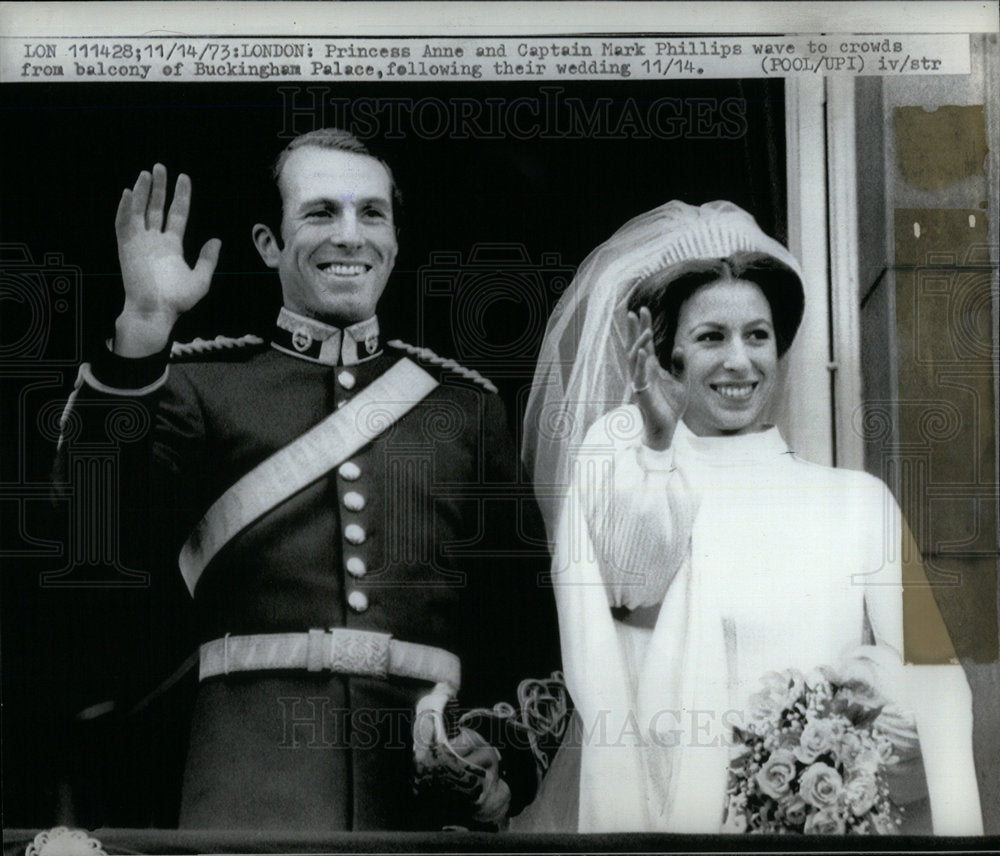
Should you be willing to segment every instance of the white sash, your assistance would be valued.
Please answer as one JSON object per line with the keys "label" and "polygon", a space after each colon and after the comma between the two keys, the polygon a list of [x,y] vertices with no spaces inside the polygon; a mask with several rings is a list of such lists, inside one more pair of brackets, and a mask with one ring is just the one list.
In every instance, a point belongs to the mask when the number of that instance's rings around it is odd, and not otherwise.
{"label": "white sash", "polygon": [[203,571],[222,547],[238,533],[292,495],[329,472],[391,426],[438,386],[438,380],[408,358],[403,358],[359,394],[304,434],[272,455],[242,477],[215,501],[192,531],[182,549],[178,560],[181,573],[192,596]]}

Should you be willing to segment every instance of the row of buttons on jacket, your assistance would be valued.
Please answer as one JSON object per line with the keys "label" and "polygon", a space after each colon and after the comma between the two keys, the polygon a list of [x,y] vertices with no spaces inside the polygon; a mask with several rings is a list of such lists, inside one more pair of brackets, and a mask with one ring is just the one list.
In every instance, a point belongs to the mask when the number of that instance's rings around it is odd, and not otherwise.
{"label": "row of buttons on jacket", "polygon": [[[344,539],[351,545],[360,546],[367,540],[367,534],[363,526],[357,523],[348,523],[343,530]],[[350,512],[360,512],[366,506],[366,497],[355,489],[344,493],[342,500],[344,507]],[[349,607],[357,613],[363,612],[369,608],[369,599],[363,591],[356,589],[349,591],[347,599]],[[367,570],[364,560],[359,555],[349,555],[345,561],[345,567],[349,574],[356,579],[363,577]],[[362,470],[354,461],[345,461],[338,469],[338,476],[348,482],[356,482],[361,476]],[[345,369],[338,372],[336,378],[339,385],[346,390],[350,390],[356,385],[356,379],[353,373]],[[342,399],[337,405],[345,403],[346,399]]]}

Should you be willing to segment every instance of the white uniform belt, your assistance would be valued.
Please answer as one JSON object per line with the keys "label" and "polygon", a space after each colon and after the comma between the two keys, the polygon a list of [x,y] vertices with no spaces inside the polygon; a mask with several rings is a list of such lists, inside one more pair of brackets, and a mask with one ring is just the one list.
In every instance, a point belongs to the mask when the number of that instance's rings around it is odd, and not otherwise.
{"label": "white uniform belt", "polygon": [[459,657],[443,649],[395,640],[388,634],[342,628],[329,630],[313,629],[307,632],[228,636],[200,645],[199,680],[236,672],[299,669],[314,672],[327,671],[384,678],[390,676],[409,678],[450,686],[456,694],[462,677]]}

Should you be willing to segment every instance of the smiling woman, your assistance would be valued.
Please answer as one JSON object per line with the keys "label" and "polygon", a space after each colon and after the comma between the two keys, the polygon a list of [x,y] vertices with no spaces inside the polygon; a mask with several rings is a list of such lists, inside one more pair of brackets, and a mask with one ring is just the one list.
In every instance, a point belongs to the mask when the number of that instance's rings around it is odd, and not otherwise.
{"label": "smiling woman", "polygon": [[689,392],[685,414],[689,426],[697,435],[746,433],[755,426],[774,386],[777,358],[770,307],[760,288],[752,282],[739,279],[720,279],[699,289],[681,308],[673,360],[679,371],[687,375],[686,387]]}
{"label": "smiling woman", "polygon": [[787,264],[767,254],[739,252],[725,259],[691,260],[657,271],[638,284],[628,301],[630,315],[642,321],[643,328],[652,332],[635,344],[648,352],[651,343],[661,365],[680,380],[684,374],[685,422],[697,434],[739,433],[755,429],[771,398],[776,383],[777,361],[788,349],[802,317],[803,299],[798,274]]}
{"label": "smiling woman", "polygon": [[[755,797],[781,752],[802,762],[787,771],[804,786],[849,749],[846,738],[819,761],[788,750],[808,740],[794,716],[773,725],[780,738],[730,770],[730,750],[739,748],[755,721],[753,694],[776,672],[794,676],[782,697],[807,674],[864,675],[881,702],[871,717],[884,749],[868,773],[898,803],[929,795],[935,833],[976,835],[982,828],[971,748],[971,698],[963,670],[954,664],[903,667],[901,540],[908,532],[887,486],[868,474],[819,466],[798,458],[766,418],[779,368],[803,316],[804,294],[799,264],[787,249],[764,233],[749,214],[728,201],[695,206],[675,201],[633,219],[587,258],[550,319],[525,420],[525,453],[554,547],[553,571],[566,681],[581,722],[579,757],[568,743],[557,757],[534,810],[538,828],[567,814],[566,801],[575,798],[573,827],[582,831],[666,831],[698,833],[760,829],[761,818],[726,794]],[[790,788],[773,831],[896,832],[894,809],[859,808],[849,798],[861,786],[844,764],[828,777],[845,785],[844,798],[807,807]],[[919,754],[928,775],[924,791],[903,778],[899,761]]]}

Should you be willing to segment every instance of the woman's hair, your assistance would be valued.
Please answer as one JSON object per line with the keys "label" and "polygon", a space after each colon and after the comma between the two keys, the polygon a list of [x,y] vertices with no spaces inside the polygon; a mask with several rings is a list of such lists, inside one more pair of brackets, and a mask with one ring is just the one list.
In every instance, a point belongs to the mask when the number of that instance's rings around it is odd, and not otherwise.
{"label": "woman's hair", "polygon": [[673,350],[681,307],[701,287],[721,279],[738,279],[752,282],[759,287],[767,300],[771,310],[778,357],[782,356],[791,344],[802,317],[804,306],[803,289],[798,275],[787,265],[767,254],[756,252],[737,252],[726,258],[692,259],[658,270],[638,282],[628,299],[628,310],[637,313],[642,306],[647,306],[651,313],[654,344],[660,364],[669,369],[670,356]]}

